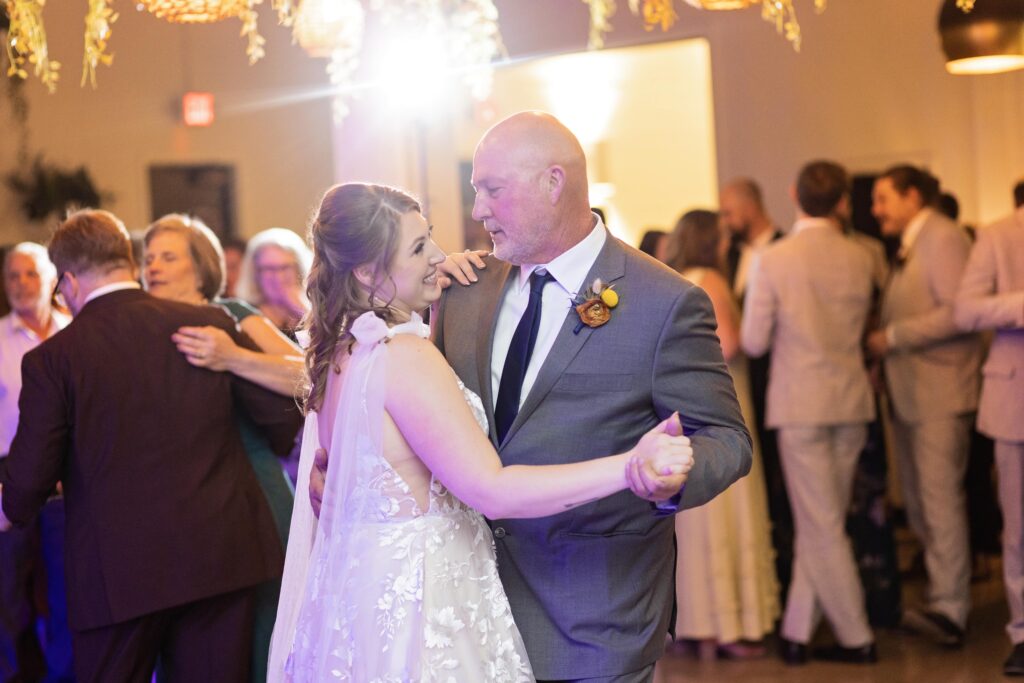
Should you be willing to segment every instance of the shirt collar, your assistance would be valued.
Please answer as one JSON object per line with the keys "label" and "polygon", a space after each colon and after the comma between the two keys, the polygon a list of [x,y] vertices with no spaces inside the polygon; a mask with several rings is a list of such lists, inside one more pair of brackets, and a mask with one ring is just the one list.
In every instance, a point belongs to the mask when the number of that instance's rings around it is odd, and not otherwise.
{"label": "shirt collar", "polygon": [[137,282],[132,280],[113,283],[99,287],[92,291],[86,298],[83,305],[106,294],[121,290],[136,289],[141,289],[141,285]]}
{"label": "shirt collar", "polygon": [[901,243],[900,252],[906,255],[913,246],[923,226],[927,221],[931,215],[932,211],[928,208],[922,208],[909,222],[901,237]]}
{"label": "shirt collar", "polygon": [[839,229],[834,221],[828,218],[822,217],[808,217],[799,218],[794,224],[793,232],[796,233],[809,229],[816,228],[826,228]]}
{"label": "shirt collar", "polygon": [[[56,310],[51,310],[50,324],[47,337],[51,336],[65,327],[70,321],[70,317]],[[10,329],[11,332],[21,332],[35,337],[36,333],[27,326],[22,318],[15,311],[11,311],[8,316]]]}
{"label": "shirt collar", "polygon": [[774,226],[772,229],[766,230],[749,242],[749,247],[756,251],[769,244],[773,239],[776,232]]}
{"label": "shirt collar", "polygon": [[599,216],[594,213],[595,226],[584,239],[546,264],[529,265],[525,264],[520,267],[518,286],[521,291],[527,287],[531,275],[535,270],[543,269],[550,273],[562,288],[574,295],[581,289],[585,279],[601,251],[607,239],[607,231]]}

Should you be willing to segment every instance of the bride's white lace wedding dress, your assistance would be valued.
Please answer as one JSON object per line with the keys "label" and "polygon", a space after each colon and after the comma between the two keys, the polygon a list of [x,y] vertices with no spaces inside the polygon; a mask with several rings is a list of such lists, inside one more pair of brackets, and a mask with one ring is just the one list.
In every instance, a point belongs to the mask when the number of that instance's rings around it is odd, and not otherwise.
{"label": "bride's white lace wedding dress", "polygon": [[[327,392],[340,392],[323,403],[337,406],[336,415],[318,417],[334,420],[325,493],[319,524],[313,517],[308,501],[308,481],[313,453],[319,444],[316,414],[310,414],[305,428],[297,493],[278,617],[272,644],[268,680],[301,682],[346,681],[362,683],[533,681],[530,666],[498,575],[492,533],[480,514],[468,508],[437,480],[430,478],[429,491],[413,491],[382,455],[381,439],[384,409],[383,380],[387,364],[386,341],[401,332],[427,336],[427,329],[420,319],[389,329],[381,319],[368,312],[352,326],[357,342],[342,374],[328,382]],[[486,416],[479,398],[459,383],[479,424],[486,431]],[[429,501],[425,510],[416,501]]]}

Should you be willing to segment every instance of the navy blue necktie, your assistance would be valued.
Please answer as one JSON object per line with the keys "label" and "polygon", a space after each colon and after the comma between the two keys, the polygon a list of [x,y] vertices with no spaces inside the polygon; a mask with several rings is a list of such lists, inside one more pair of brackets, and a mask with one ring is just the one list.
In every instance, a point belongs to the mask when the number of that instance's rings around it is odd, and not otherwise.
{"label": "navy blue necktie", "polygon": [[530,291],[528,304],[520,320],[512,338],[502,371],[495,411],[496,430],[499,445],[503,440],[518,414],[523,383],[538,333],[541,315],[542,292],[545,285],[554,279],[547,271],[535,270],[530,277]]}

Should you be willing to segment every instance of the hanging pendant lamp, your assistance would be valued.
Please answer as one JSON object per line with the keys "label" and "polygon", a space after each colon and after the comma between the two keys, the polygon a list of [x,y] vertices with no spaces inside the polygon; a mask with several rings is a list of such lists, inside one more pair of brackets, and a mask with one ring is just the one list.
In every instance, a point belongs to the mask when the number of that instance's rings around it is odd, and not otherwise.
{"label": "hanging pendant lamp", "polygon": [[1024,68],[1024,0],[977,0],[972,9],[966,12],[958,6],[963,4],[955,0],[944,0],[939,17],[939,29],[943,50],[947,58],[946,69],[950,74],[988,74],[1005,72]]}

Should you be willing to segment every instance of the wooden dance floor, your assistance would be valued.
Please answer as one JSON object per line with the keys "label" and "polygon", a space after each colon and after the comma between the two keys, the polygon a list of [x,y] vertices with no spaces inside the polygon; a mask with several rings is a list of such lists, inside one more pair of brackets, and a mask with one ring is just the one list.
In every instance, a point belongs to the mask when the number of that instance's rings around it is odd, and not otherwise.
{"label": "wooden dance floor", "polygon": [[[876,633],[880,660],[879,664],[868,666],[846,665],[812,661],[804,667],[787,667],[772,652],[767,659],[742,662],[721,661],[705,662],[670,649],[660,662],[655,683],[710,683],[714,682],[771,683],[982,683],[1021,680],[1002,677],[1002,664],[1011,649],[1003,627],[1008,619],[1001,579],[996,577],[972,586],[973,608],[969,620],[966,647],[959,651],[945,651],[919,638],[893,630],[881,630]],[[905,592],[917,596],[924,589],[921,581],[905,585]]]}

